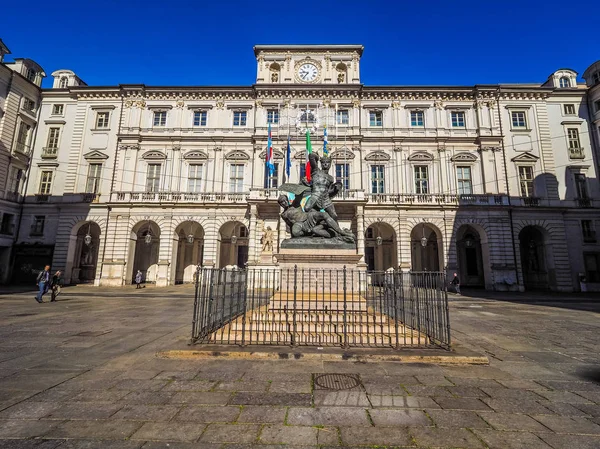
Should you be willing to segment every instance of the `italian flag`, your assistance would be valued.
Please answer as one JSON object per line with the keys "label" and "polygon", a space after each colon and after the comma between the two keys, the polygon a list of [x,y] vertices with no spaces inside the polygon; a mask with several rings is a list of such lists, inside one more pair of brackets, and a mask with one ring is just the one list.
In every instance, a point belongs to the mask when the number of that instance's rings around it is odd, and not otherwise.
{"label": "italian flag", "polygon": [[306,158],[305,173],[306,177],[309,182],[311,181],[311,167],[309,159],[309,154],[313,153],[312,152],[312,147],[310,137],[310,132],[308,129],[306,132]]}

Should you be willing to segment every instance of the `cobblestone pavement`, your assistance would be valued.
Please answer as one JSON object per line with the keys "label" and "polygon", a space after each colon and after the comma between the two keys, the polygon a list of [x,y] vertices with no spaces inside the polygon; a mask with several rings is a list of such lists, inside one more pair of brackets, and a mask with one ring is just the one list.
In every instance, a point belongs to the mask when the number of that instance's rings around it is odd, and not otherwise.
{"label": "cobblestone pavement", "polygon": [[[600,330],[600,304],[578,301],[526,304],[507,301],[508,295],[491,299],[452,297],[451,318],[455,339],[489,356],[490,366],[445,366],[387,362],[369,363],[305,360],[258,361],[254,360],[170,360],[154,357],[157,351],[181,347],[189,335],[192,291],[187,285],[175,288],[138,290],[83,287],[66,288],[57,303],[36,304],[33,292],[0,295],[0,448],[223,448],[327,447],[384,446],[402,447],[567,449],[600,448],[600,356],[598,350]],[[356,373],[360,382],[354,389],[336,392],[322,389],[313,380],[316,373]]]}

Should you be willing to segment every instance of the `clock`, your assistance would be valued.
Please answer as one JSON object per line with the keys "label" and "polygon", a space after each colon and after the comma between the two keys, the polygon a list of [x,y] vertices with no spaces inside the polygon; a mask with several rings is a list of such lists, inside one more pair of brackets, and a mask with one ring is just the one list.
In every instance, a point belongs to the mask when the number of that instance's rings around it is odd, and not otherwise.
{"label": "clock", "polygon": [[304,82],[312,82],[316,80],[319,71],[316,65],[307,62],[299,66],[297,73],[299,79]]}

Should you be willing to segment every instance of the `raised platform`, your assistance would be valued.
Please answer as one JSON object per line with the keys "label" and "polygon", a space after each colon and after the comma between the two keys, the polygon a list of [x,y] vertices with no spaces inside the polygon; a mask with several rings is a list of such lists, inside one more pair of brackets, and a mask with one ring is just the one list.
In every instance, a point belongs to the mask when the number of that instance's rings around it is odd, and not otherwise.
{"label": "raised platform", "polygon": [[332,238],[314,237],[301,237],[289,238],[282,241],[281,248],[286,249],[300,249],[323,250],[335,250],[340,249],[345,250],[349,249],[352,250],[356,250],[356,243],[349,243],[337,238]]}

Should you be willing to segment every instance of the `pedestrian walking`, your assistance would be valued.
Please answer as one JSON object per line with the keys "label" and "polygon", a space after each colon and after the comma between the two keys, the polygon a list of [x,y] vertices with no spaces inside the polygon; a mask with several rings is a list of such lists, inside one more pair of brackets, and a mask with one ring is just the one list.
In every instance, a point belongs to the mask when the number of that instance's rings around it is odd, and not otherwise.
{"label": "pedestrian walking", "polygon": [[460,288],[460,281],[457,275],[457,273],[454,273],[454,276],[451,282],[452,285],[454,286],[455,290],[458,295],[461,295]]}
{"label": "pedestrian walking", "polygon": [[38,274],[36,281],[39,289],[38,294],[34,297],[38,303],[42,303],[43,301],[42,297],[48,290],[50,282],[50,266],[46,265],[43,271]]}
{"label": "pedestrian walking", "polygon": [[135,276],[136,289],[142,288],[141,287],[142,278],[142,274],[141,270],[138,270]]}
{"label": "pedestrian walking", "polygon": [[51,285],[51,302],[55,302],[57,297],[60,293],[63,284],[62,273],[60,270],[56,272],[52,278]]}

